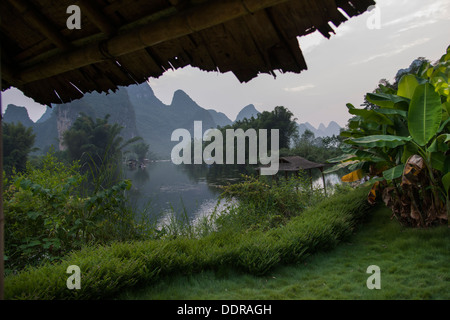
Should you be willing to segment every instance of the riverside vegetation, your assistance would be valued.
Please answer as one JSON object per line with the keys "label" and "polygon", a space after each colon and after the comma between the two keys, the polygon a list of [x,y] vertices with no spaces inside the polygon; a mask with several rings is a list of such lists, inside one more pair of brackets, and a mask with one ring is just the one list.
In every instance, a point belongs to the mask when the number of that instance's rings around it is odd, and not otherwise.
{"label": "riverside vegetation", "polygon": [[[303,176],[280,179],[246,176],[243,182],[223,187],[222,201],[226,204],[225,208],[199,220],[194,224],[176,220],[159,228],[146,217],[130,208],[126,196],[131,183],[120,179],[120,168],[117,164],[127,145],[119,138],[120,128],[108,124],[107,118],[94,120],[81,117],[77,126],[65,136],[65,142],[74,153],[51,152],[39,159],[20,158],[22,166],[10,165],[4,175],[5,238],[6,268],[5,295],[6,299],[101,299],[118,297],[124,290],[153,285],[167,277],[191,275],[207,272],[226,275],[232,272],[260,277],[266,276],[278,266],[285,265],[295,268],[312,255],[323,255],[350,238],[359,224],[369,218],[379,193],[372,185],[381,185],[387,194],[400,183],[397,179],[404,176],[414,183],[404,172],[414,151],[422,157],[425,177],[420,182],[421,195],[443,210],[448,204],[448,165],[444,157],[448,154],[448,53],[436,64],[423,66],[413,78],[408,75],[397,88],[368,97],[382,106],[358,110],[349,105],[349,112],[358,116],[350,120],[348,130],[340,136],[347,139],[340,149],[347,154],[336,159],[343,162],[336,167],[350,166],[353,171],[343,178],[347,181],[358,181],[366,174],[373,179],[357,187],[337,186],[333,194],[327,196],[320,190],[311,189],[309,181]],[[66,285],[67,267],[77,265],[81,271],[81,289],[69,290]],[[426,107],[422,115],[425,126],[407,113],[417,116],[417,101],[422,101]],[[440,227],[433,242],[442,246],[448,234]],[[406,221],[415,221],[414,226],[430,226],[436,223],[421,224],[409,210]],[[419,233],[411,233],[406,242],[416,243]],[[290,113],[280,108],[285,121],[290,120]],[[412,250],[408,244],[403,243],[398,250]],[[409,93],[410,99],[399,94],[402,90]],[[307,134],[296,141],[309,141]],[[382,255],[380,264],[391,258]],[[381,175],[374,176],[374,169],[378,169]],[[394,210],[394,217],[404,218]],[[389,206],[391,198],[383,196]],[[138,138],[128,143],[141,143]],[[250,120],[260,122],[266,117]],[[299,150],[307,150],[297,143]],[[439,94],[439,105],[434,92]]]}
{"label": "riverside vegetation", "polygon": [[349,122],[349,129],[341,132],[341,136],[347,137],[343,145],[344,155],[329,161],[342,162],[335,167],[349,167],[353,171],[342,179],[350,182],[360,180],[368,175],[373,184],[369,201],[373,201],[381,197],[387,206],[392,209],[394,217],[404,225],[425,227],[443,223],[447,225],[450,212],[449,194],[450,188],[450,57],[450,45],[445,53],[434,65],[425,60],[420,60],[416,68],[398,78],[394,86],[388,83],[380,84],[374,93],[367,93],[367,108],[357,109],[352,104],[347,105],[350,114],[355,115]]}
{"label": "riverside vegetation", "polygon": [[[124,289],[139,284],[153,283],[165,275],[189,274],[205,270],[225,270],[231,268],[257,275],[263,275],[280,263],[293,263],[312,253],[334,246],[351,232],[356,223],[370,208],[365,199],[366,190],[350,192],[339,198],[327,199],[321,190],[311,190],[310,182],[302,176],[276,180],[247,176],[242,183],[224,187],[221,201],[226,203],[225,210],[199,220],[195,225],[174,220],[159,229],[145,214],[138,220],[139,213],[132,210],[127,201],[127,192],[131,183],[116,178],[117,170],[108,159],[116,159],[120,148],[112,148],[93,139],[87,139],[87,146],[108,155],[97,161],[87,153],[79,152],[81,160],[67,161],[67,155],[56,152],[28,161],[25,170],[18,172],[14,170],[5,173],[6,259],[7,272],[5,294],[8,299],[89,299],[113,297]],[[109,129],[107,121],[101,120],[94,121],[80,118],[80,123],[89,127],[101,137],[116,136],[118,129]],[[69,290],[66,286],[67,275],[66,270],[69,265],[79,265],[82,275],[81,290]],[[96,169],[98,165],[110,169],[110,176]],[[110,138],[104,141],[123,142]],[[76,134],[84,136],[78,128]],[[81,151],[87,147],[77,146]]]}
{"label": "riverside vegetation", "polygon": [[[88,246],[69,254],[56,263],[46,262],[37,267],[28,267],[20,273],[6,277],[6,298],[17,299],[94,299],[114,297],[123,290],[134,286],[154,283],[165,276],[193,274],[205,270],[223,270],[234,269],[256,275],[265,275],[277,265],[299,262],[312,253],[332,248],[351,234],[358,221],[364,217],[370,207],[365,199],[368,189],[362,188],[349,193],[328,199],[292,218],[286,223],[278,223],[274,226],[264,225],[249,225],[236,228],[240,223],[230,223],[230,220],[242,221],[239,215],[222,216],[228,223],[219,221],[214,231],[201,234],[192,231],[179,235],[167,235],[157,239],[138,241],[116,241],[108,245],[98,246]],[[78,265],[82,273],[80,290],[68,290],[66,286],[67,275],[66,270],[69,265]]]}

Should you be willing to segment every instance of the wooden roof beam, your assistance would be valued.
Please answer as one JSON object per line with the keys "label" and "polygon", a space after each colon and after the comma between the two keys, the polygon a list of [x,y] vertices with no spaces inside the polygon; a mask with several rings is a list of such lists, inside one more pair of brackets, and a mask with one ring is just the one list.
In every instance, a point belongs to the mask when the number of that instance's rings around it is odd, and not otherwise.
{"label": "wooden roof beam", "polygon": [[239,17],[288,1],[289,0],[226,0],[222,1],[210,1],[180,13],[128,31],[122,34],[113,37],[100,43],[95,43],[51,58],[47,61],[19,72],[16,76],[18,82],[23,84],[44,79],[69,71],[110,59],[116,58],[166,41],[171,40],[218,25]]}
{"label": "wooden roof beam", "polygon": [[113,34],[117,31],[116,27],[110,23],[107,17],[95,3],[91,0],[79,0],[78,2],[80,6],[83,13],[85,13],[89,20],[93,23],[104,33],[109,36]]}
{"label": "wooden roof beam", "polygon": [[70,43],[65,39],[57,29],[49,20],[49,19],[42,15],[36,7],[32,3],[27,0],[7,0],[20,14],[24,20],[34,27],[42,34],[52,41],[57,47],[63,50],[68,50],[72,47]]}

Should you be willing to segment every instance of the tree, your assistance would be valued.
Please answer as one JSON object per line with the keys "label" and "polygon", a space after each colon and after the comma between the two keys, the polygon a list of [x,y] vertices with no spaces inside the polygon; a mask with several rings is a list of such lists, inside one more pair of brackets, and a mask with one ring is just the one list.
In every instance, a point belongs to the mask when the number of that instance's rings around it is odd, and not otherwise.
{"label": "tree", "polygon": [[298,133],[296,120],[293,116],[292,112],[283,106],[276,106],[272,112],[266,111],[258,114],[257,118],[251,117],[250,119],[244,118],[243,120],[237,121],[231,126],[225,126],[222,130],[231,128],[236,129],[240,128],[245,131],[252,128],[256,130],[263,129],[271,130],[274,129],[279,129],[279,145],[280,149],[285,148],[289,148],[291,139],[298,137]]}
{"label": "tree", "polygon": [[276,106],[272,112],[265,111],[259,114],[255,121],[256,123],[257,129],[279,129],[279,135],[280,139],[279,144],[280,149],[285,148],[289,148],[291,140],[298,136],[298,130],[296,120],[292,112],[283,106]]}
{"label": "tree", "polygon": [[300,143],[311,144],[313,143],[315,138],[315,134],[311,131],[308,129],[307,128],[301,136],[300,139]]}
{"label": "tree", "polygon": [[33,147],[35,140],[35,135],[31,127],[27,128],[21,123],[7,123],[3,122],[3,153],[4,169],[6,173],[10,174],[14,169],[19,172],[23,172],[26,168],[29,153],[34,150]]}
{"label": "tree", "polygon": [[[107,115],[102,119],[97,117],[96,121],[82,112],[71,127],[63,134],[63,144],[67,147],[67,151],[71,160],[79,160],[80,164],[84,171],[88,172],[92,178],[96,178],[104,181],[104,177],[108,177],[109,183],[114,182],[117,177],[117,173],[124,148],[133,143],[142,139],[141,137],[136,137],[124,142],[123,138],[120,134],[123,127],[119,126],[117,123],[113,124],[108,123],[109,115]],[[110,178],[113,178],[112,182]]]}
{"label": "tree", "polygon": [[295,140],[295,144],[293,148],[289,150],[283,150],[282,156],[290,156],[297,155],[307,159],[314,162],[323,163],[328,159],[339,155],[342,153],[339,148],[340,144],[339,138],[334,135],[331,137],[318,137],[316,138],[313,132],[307,129],[306,129],[300,137],[300,138]]}
{"label": "tree", "polygon": [[149,145],[143,142],[138,142],[140,143],[133,144],[131,147],[131,151],[136,154],[139,161],[141,162],[147,157],[149,150]]}

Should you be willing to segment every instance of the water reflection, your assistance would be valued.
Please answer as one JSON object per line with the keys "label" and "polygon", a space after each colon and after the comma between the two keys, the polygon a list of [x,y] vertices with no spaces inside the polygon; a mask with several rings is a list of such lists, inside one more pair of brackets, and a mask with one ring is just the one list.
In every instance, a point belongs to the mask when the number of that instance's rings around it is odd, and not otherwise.
{"label": "water reflection", "polygon": [[[221,193],[220,186],[238,182],[242,180],[242,175],[257,175],[256,171],[251,166],[235,165],[175,165],[170,161],[155,161],[147,164],[146,168],[125,169],[125,178],[132,180],[133,187],[130,193],[130,197],[136,208],[140,210],[146,209],[153,215],[163,217],[172,212],[177,216],[184,215],[193,220],[199,217],[211,214]],[[325,175],[325,180],[328,188],[341,180],[339,174]],[[323,187],[321,172],[313,172],[313,185],[317,188]]]}
{"label": "water reflection", "polygon": [[220,186],[239,181],[242,179],[241,174],[255,174],[254,170],[241,166],[237,166],[175,165],[170,161],[157,161],[149,163],[144,169],[137,168],[132,170],[128,168],[125,171],[125,178],[131,180],[133,185],[130,195],[131,200],[135,207],[141,210],[145,208],[156,215],[163,215],[173,212],[177,214],[186,214],[191,220],[200,215],[204,215],[206,211],[213,209],[221,192]]}

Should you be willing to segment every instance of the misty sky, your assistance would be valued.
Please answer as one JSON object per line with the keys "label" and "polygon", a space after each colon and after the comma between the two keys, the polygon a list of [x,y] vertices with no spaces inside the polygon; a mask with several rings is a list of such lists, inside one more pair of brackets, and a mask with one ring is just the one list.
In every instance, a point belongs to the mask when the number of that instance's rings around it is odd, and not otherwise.
{"label": "misty sky", "polygon": [[[326,125],[333,120],[343,127],[351,116],[347,113],[346,102],[358,106],[362,103],[365,93],[373,91],[382,77],[392,81],[398,69],[407,68],[414,59],[421,57],[434,61],[441,57],[450,43],[450,0],[376,0],[377,4],[376,9],[349,20],[336,29],[336,33],[329,41],[318,32],[298,39],[309,69],[299,74],[277,72],[277,78],[264,74],[242,85],[232,73],[204,72],[192,67],[167,72],[158,79],[150,78],[149,82],[157,97],[165,103],[170,104],[174,91],[181,89],[202,107],[224,112],[232,121],[243,107],[252,103],[260,111],[271,111],[276,106],[284,106],[293,112],[299,122],[309,122],[317,127],[322,121]],[[37,121],[46,108],[24,97],[18,90],[12,89],[2,93],[2,111],[10,103],[27,107],[31,119]],[[373,27],[379,13],[379,28],[369,28],[367,22]]]}

